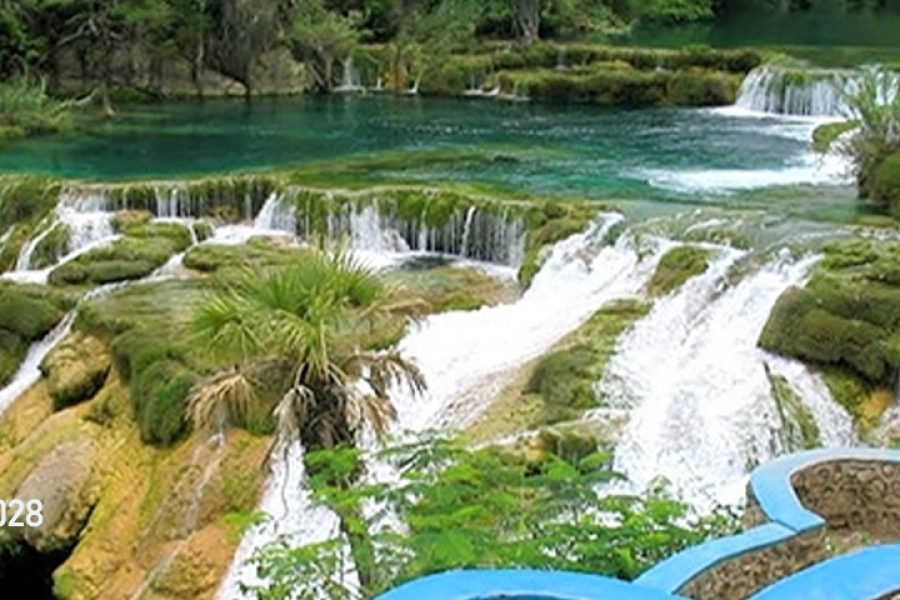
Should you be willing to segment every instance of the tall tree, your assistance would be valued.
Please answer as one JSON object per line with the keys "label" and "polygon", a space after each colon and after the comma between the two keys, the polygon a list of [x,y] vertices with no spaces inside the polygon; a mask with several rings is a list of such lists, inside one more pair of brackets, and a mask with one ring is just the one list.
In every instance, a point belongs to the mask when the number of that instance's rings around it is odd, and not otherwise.
{"label": "tall tree", "polygon": [[243,85],[246,99],[250,99],[253,92],[253,72],[263,54],[278,45],[280,32],[279,21],[282,5],[276,0],[222,0],[211,5],[211,13],[213,34],[208,43],[207,64],[220,73],[237,81]]}
{"label": "tall tree", "polygon": [[329,11],[320,0],[300,0],[293,16],[293,25],[289,36],[293,55],[306,64],[312,75],[314,88],[319,91],[329,92],[333,89],[334,79],[333,68],[335,61],[347,57],[357,42],[358,34],[351,20],[335,12]]}

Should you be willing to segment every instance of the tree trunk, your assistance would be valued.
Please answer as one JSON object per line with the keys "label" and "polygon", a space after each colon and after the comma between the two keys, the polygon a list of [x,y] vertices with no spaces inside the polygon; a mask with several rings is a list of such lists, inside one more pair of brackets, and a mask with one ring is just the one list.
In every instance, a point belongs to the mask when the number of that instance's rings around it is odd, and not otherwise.
{"label": "tree trunk", "polygon": [[202,78],[202,75],[204,67],[204,40],[202,36],[200,36],[194,54],[192,62],[191,73],[192,80],[198,97],[201,98],[204,96],[204,90]]}
{"label": "tree trunk", "polygon": [[540,20],[541,0],[512,0],[512,11],[520,43],[527,45],[536,42],[539,38]]}

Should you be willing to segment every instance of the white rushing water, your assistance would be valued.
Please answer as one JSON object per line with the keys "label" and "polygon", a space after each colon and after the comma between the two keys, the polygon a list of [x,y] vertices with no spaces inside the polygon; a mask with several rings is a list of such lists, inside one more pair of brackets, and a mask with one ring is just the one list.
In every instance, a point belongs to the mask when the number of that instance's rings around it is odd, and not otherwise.
{"label": "white rushing water", "polygon": [[556,245],[529,288],[518,301],[466,312],[450,312],[431,316],[401,341],[400,351],[417,364],[425,376],[429,387],[423,398],[413,398],[405,388],[394,389],[392,396],[398,409],[397,429],[416,431],[439,426],[459,427],[476,418],[489,400],[508,382],[517,367],[542,354],[566,334],[575,329],[608,301],[639,294],[653,270],[664,243],[652,256],[641,261],[629,237],[623,235],[615,245],[604,245],[602,240],[608,229],[621,219],[617,216],[607,216],[603,222]]}
{"label": "white rushing water", "polygon": [[[847,97],[859,89],[864,73],[858,70],[786,67],[774,65],[765,65],[752,70],[744,80],[738,94],[736,105],[741,108],[756,112],[816,117],[849,118],[853,112],[847,101]],[[880,86],[884,91],[881,100],[888,103],[900,83],[900,75],[886,70],[881,76]]]}
{"label": "white rushing water", "polygon": [[627,475],[634,490],[647,489],[660,475],[671,483],[671,491],[703,512],[717,503],[732,504],[742,502],[747,473],[752,466],[769,458],[776,450],[775,433],[781,426],[764,364],[768,363],[776,373],[783,374],[815,412],[825,444],[852,443],[853,437],[849,418],[832,403],[825,387],[800,364],[779,358],[757,348],[757,340],[776,298],[791,285],[801,285],[816,258],[795,262],[783,256],[729,288],[724,275],[742,253],[729,249],[722,250],[706,273],[687,282],[679,291],[658,301],[649,315],[640,321],[621,341],[597,390],[615,406],[632,409],[632,417],[615,451],[615,468]]}
{"label": "white rushing water", "polygon": [[68,239],[67,245],[54,265],[58,265],[68,261],[93,248],[116,239],[113,223],[113,213],[104,210],[105,197],[96,193],[75,193],[63,192],[52,214],[42,225],[37,233],[22,247],[16,262],[14,280],[31,282],[45,282],[49,270],[46,266],[42,269],[33,269],[34,253],[48,237],[60,228],[66,228]]}

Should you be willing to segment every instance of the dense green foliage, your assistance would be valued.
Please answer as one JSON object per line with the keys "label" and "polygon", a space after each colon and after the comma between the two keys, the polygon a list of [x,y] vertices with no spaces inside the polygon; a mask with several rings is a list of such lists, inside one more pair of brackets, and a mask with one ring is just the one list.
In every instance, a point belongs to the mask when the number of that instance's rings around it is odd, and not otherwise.
{"label": "dense green foliage", "polygon": [[856,128],[859,124],[851,120],[849,121],[842,121],[830,123],[826,123],[817,127],[813,132],[813,147],[816,152],[825,153],[829,151],[833,145],[843,134]]}
{"label": "dense green foliage", "polygon": [[[267,74],[281,69],[287,56],[303,63],[303,85],[318,91],[331,91],[345,78],[344,61],[352,56],[361,72],[370,72],[375,64],[386,89],[402,91],[427,78],[437,87],[449,79],[442,72],[452,56],[479,55],[486,41],[515,40],[520,48],[544,40],[607,42],[625,37],[638,26],[648,24],[668,26],[707,21],[742,11],[760,13],[805,12],[831,14],[877,7],[863,0],[811,0],[803,2],[774,2],[766,0],[501,0],[444,0],[407,2],[399,0],[260,0],[252,3],[244,0],[21,0],[0,1],[0,77],[30,74],[46,77],[52,89],[93,91],[107,113],[112,114],[111,89],[159,97],[171,93],[227,93],[228,82],[238,82],[247,96],[263,88]],[[723,81],[703,81],[721,97]],[[698,81],[688,78],[678,83],[697,87]],[[56,109],[48,106],[42,114],[56,116]],[[700,97],[711,102],[708,90]]]}
{"label": "dense green foliage", "polygon": [[[364,502],[376,499],[382,509],[370,518],[355,521],[359,539],[363,537],[373,550],[356,569],[373,574],[363,589],[350,589],[340,578],[342,539],[297,549],[278,544],[263,549],[255,558],[259,570],[269,581],[257,590],[257,597],[268,600],[285,599],[298,592],[301,597],[368,598],[398,583],[433,572],[466,567],[526,567],[594,572],[631,579],[653,564],[691,544],[731,531],[734,523],[723,515],[698,519],[688,514],[686,507],[657,492],[642,498],[612,494],[600,498],[593,487],[620,478],[610,470],[610,455],[595,452],[571,461],[552,455],[537,463],[492,449],[468,450],[442,439],[388,451],[387,455],[401,470],[402,478],[391,486],[373,485],[349,488],[341,483],[353,478],[360,468],[358,452],[346,449],[314,453],[305,459],[314,473],[311,480],[316,500],[343,514],[361,514]],[[376,526],[386,512],[398,516],[408,527],[402,532]]]}
{"label": "dense green foliage", "polygon": [[848,97],[853,118],[859,123],[859,127],[843,149],[853,161],[859,190],[860,197],[871,200],[881,208],[900,214],[900,205],[894,203],[900,194],[894,184],[900,178],[895,172],[899,162],[891,156],[900,153],[900,86],[885,72],[869,70],[858,89]]}
{"label": "dense green foliage", "polygon": [[33,83],[25,77],[20,77],[0,84],[0,139],[5,138],[60,131],[66,128],[70,123],[72,103],[67,101],[60,101],[52,98],[47,94],[45,82]]}

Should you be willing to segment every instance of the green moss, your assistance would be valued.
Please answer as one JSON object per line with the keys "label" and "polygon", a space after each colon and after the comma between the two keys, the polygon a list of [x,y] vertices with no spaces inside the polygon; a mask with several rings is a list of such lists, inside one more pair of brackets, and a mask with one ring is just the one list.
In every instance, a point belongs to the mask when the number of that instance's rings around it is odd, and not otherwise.
{"label": "green moss", "polygon": [[12,225],[29,222],[35,222],[43,218],[55,207],[60,189],[60,184],[54,180],[36,177],[12,177],[10,178],[0,178],[0,230],[4,230]]}
{"label": "green moss", "polygon": [[900,218],[900,152],[896,152],[884,160],[873,172],[870,193],[873,201],[885,208],[896,217]]}
{"label": "green moss", "polygon": [[840,122],[823,124],[816,127],[813,133],[813,149],[819,153],[825,153],[829,151],[836,140],[843,134],[856,128],[858,125],[858,121],[842,121]]}
{"label": "green moss", "polygon": [[414,294],[422,298],[429,304],[431,312],[437,313],[455,310],[474,310],[487,305],[491,305],[513,297],[514,293],[505,282],[479,269],[447,265],[430,266],[426,264],[419,268],[406,268],[391,273],[388,277],[406,287]]}
{"label": "green moss", "polygon": [[824,380],[834,400],[846,409],[856,423],[860,423],[863,417],[863,410],[866,399],[869,397],[871,390],[869,386],[863,379],[846,369],[832,366],[822,370]]}
{"label": "green moss", "polygon": [[710,250],[693,246],[679,246],[666,252],[660,260],[655,271],[648,284],[648,292],[653,296],[663,296],[676,290],[691,278],[705,272],[709,265]]}
{"label": "green moss", "polygon": [[138,279],[148,275],[161,266],[177,251],[179,246],[167,237],[150,237],[146,238],[127,237],[117,240],[108,246],[92,250],[67,263],[56,268],[50,273],[49,282],[54,285],[101,284],[119,281]]}
{"label": "green moss", "polygon": [[249,240],[246,244],[236,245],[202,244],[192,248],[185,254],[184,265],[188,268],[203,272],[215,272],[223,268],[245,267],[254,268],[283,265],[304,259],[307,251],[295,245],[286,245],[282,240],[266,237],[260,237]]}
{"label": "green moss", "polygon": [[761,347],[782,354],[816,362],[846,366],[873,383],[886,383],[894,377],[900,364],[900,357],[890,351],[888,342],[900,319],[900,291],[871,284],[850,284],[832,278],[818,277],[804,290],[794,288],[784,293],[776,303],[759,339]]}
{"label": "green moss", "polygon": [[766,373],[769,380],[772,393],[777,405],[782,426],[782,441],[787,451],[795,451],[805,449],[813,449],[821,446],[821,438],[819,429],[814,417],[809,409],[804,404],[802,400],[791,387],[787,379],[780,375],[772,373],[766,364]]}
{"label": "green moss", "polygon": [[10,283],[0,282],[0,328],[17,335],[27,341],[31,341],[41,338],[59,322],[73,303],[66,295],[39,286],[19,285]]}
{"label": "green moss", "polygon": [[171,360],[156,360],[138,372],[132,372],[129,385],[135,415],[143,442],[163,446],[170,445],[179,439],[187,432],[186,405],[188,394],[198,380],[197,374],[187,369],[182,363]]}
{"label": "green moss", "polygon": [[184,224],[172,222],[134,222],[121,225],[121,233],[129,237],[139,239],[147,239],[162,238],[170,241],[175,251],[179,252],[188,248],[192,242],[192,237],[190,229]]}
{"label": "green moss", "polygon": [[0,387],[5,386],[17,371],[27,352],[28,344],[19,336],[3,329],[0,329]]}
{"label": "green moss", "polygon": [[577,418],[586,409],[602,405],[603,399],[596,396],[594,384],[601,378],[608,362],[615,352],[615,345],[620,335],[649,310],[649,306],[631,301],[622,301],[600,309],[583,325],[563,343],[562,347],[547,354],[538,361],[527,384],[526,393],[540,394],[543,404],[541,424],[549,424]]}
{"label": "green moss", "polygon": [[721,72],[700,70],[665,71],[613,68],[562,71],[549,69],[525,71],[505,71],[498,74],[497,79],[503,89],[516,90],[535,100],[557,102],[592,104],[606,106],[639,107],[658,106],[704,106],[725,105],[733,103],[740,83],[740,77]]}

